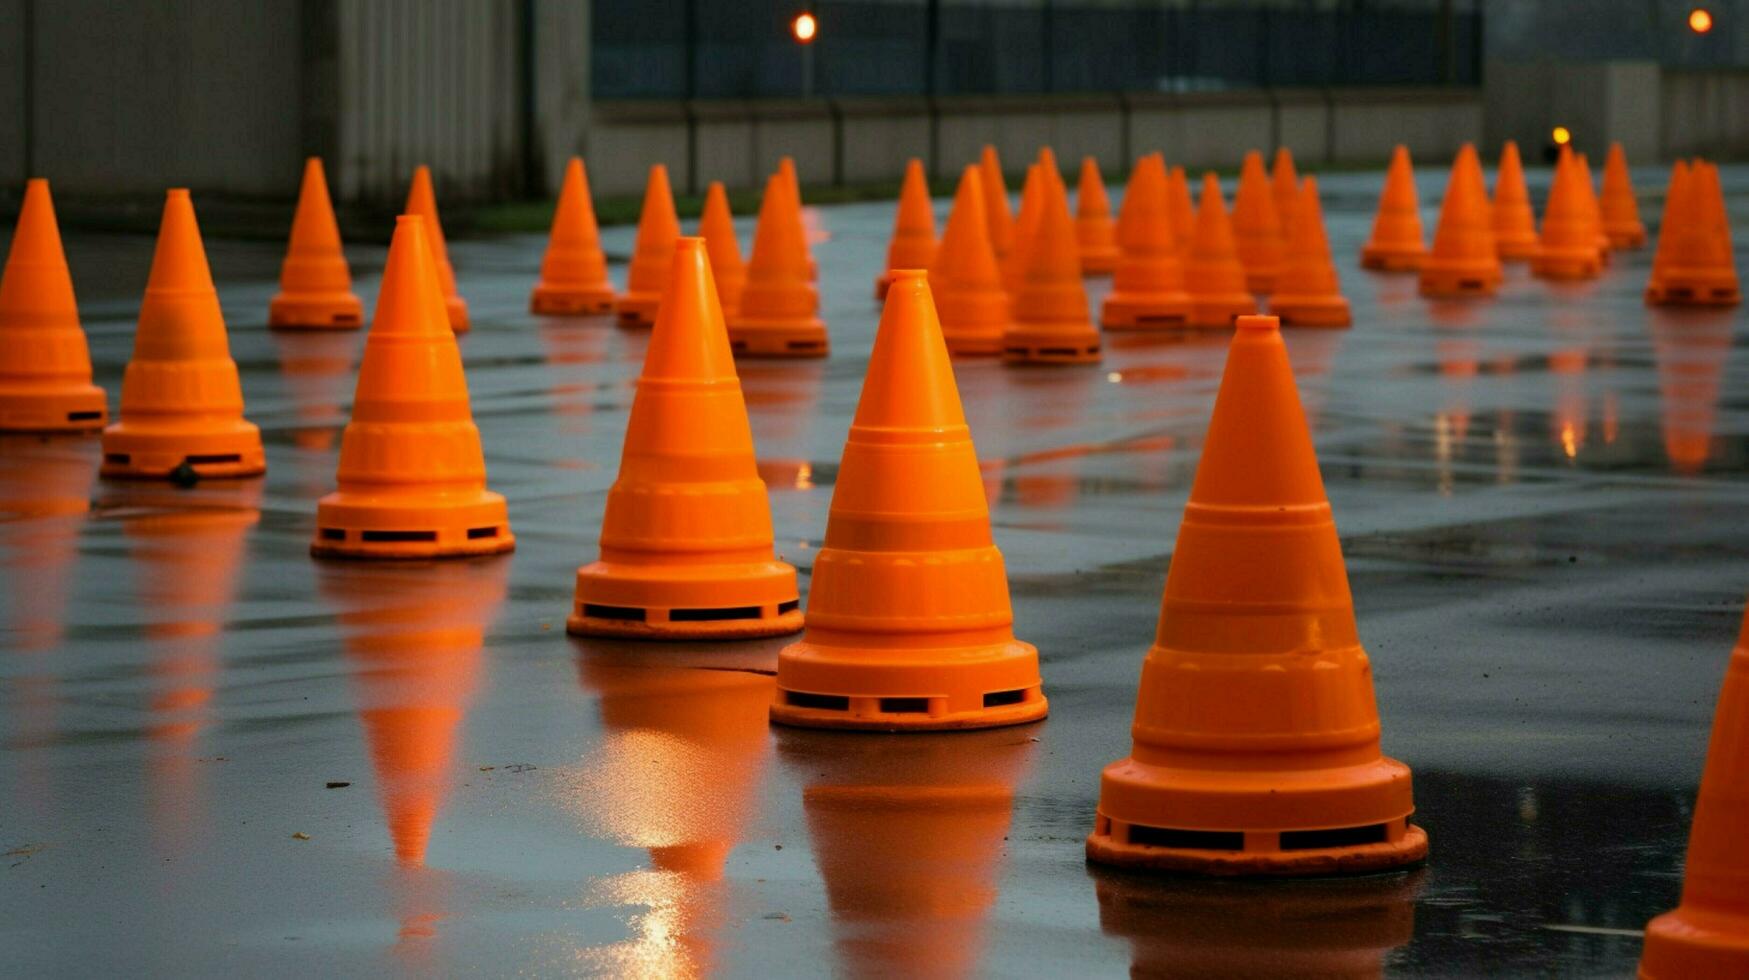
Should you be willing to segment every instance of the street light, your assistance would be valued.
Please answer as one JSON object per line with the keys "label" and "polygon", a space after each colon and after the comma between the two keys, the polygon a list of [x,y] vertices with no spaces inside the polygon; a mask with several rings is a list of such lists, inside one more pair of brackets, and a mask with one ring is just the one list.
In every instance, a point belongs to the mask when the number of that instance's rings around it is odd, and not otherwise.
{"label": "street light", "polygon": [[792,37],[801,47],[802,63],[802,98],[812,98],[813,88],[813,51],[812,44],[818,33],[818,21],[811,11],[803,11],[793,18],[790,25]]}
{"label": "street light", "polygon": [[1552,131],[1551,136],[1554,143],[1558,146],[1563,146],[1569,144],[1572,138],[1570,130],[1564,126],[1555,126]]}
{"label": "street light", "polygon": [[1707,34],[1715,24],[1712,14],[1706,8],[1696,7],[1689,13],[1687,21],[1690,30],[1696,34]]}

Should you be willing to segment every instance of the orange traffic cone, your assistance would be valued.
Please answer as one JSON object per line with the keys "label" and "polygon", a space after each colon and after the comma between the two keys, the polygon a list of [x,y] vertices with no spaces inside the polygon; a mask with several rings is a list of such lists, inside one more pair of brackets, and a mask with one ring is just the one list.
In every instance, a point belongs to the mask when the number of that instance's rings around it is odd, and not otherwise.
{"label": "orange traffic cone", "polygon": [[1419,292],[1425,297],[1460,298],[1492,295],[1497,289],[1503,275],[1492,232],[1492,219],[1483,176],[1473,144],[1465,143],[1457,156],[1450,175],[1432,248],[1420,266]]}
{"label": "orange traffic cone", "polygon": [[82,329],[47,181],[41,178],[29,179],[0,285],[0,431],[86,431],[103,428],[107,421],[106,392],[92,383],[92,369],[86,337]]}
{"label": "orange traffic cone", "polygon": [[1558,159],[1545,210],[1538,248],[1531,260],[1531,271],[1536,277],[1559,280],[1595,279],[1601,272],[1601,261],[1580,182],[1582,178],[1575,160],[1564,148]]}
{"label": "orange traffic cone", "polygon": [[1012,302],[1013,323],[1003,336],[1003,358],[1009,362],[1058,363],[1097,363],[1101,357],[1101,339],[1091,320],[1081,269],[1074,223],[1069,215],[1064,184],[1041,164],[1037,228],[1018,252],[1025,257],[1024,273]]}
{"label": "orange traffic cone", "polygon": [[1240,259],[1244,268],[1247,289],[1255,293],[1269,293],[1284,261],[1284,238],[1281,221],[1275,210],[1270,183],[1258,151],[1249,151],[1244,158],[1232,212],[1232,226]]}
{"label": "orange traffic cone", "polygon": [[1746,616],[1728,665],[1715,714],[1712,733],[1693,818],[1681,903],[1677,909],[1653,919],[1648,928],[1638,976],[1647,979],[1749,977],[1749,848],[1749,838],[1744,832],[1749,820],[1749,694],[1749,620]]}
{"label": "orange traffic cone", "polygon": [[1604,229],[1613,249],[1630,249],[1642,247],[1648,237],[1640,217],[1637,202],[1631,183],[1623,149],[1619,142],[1613,142],[1605,161],[1600,207]]}
{"label": "orange traffic cone", "polygon": [[797,226],[797,235],[806,258],[807,276],[809,282],[818,282],[818,265],[811,252],[808,228],[803,213],[803,201],[800,189],[798,172],[793,158],[787,155],[780,158],[778,173],[782,178],[788,195],[794,222]]}
{"label": "orange traffic cone", "polygon": [[1013,220],[1003,173],[997,152],[994,146],[986,144],[983,149],[980,165],[980,177],[985,197],[984,205],[990,243],[999,263],[1005,258],[1012,244],[1013,234]]}
{"label": "orange traffic cone", "polygon": [[1029,164],[1022,187],[1019,208],[1014,224],[1010,248],[1000,261],[1004,287],[1011,296],[1017,293],[1025,273],[1027,252],[1042,217],[1042,201],[1045,179],[1038,164]]}
{"label": "orange traffic cone", "polygon": [[1349,303],[1340,293],[1338,276],[1327,239],[1315,177],[1304,178],[1300,200],[1295,206],[1296,219],[1291,247],[1270,301],[1270,311],[1285,325],[1302,326],[1347,327],[1352,323]]}
{"label": "orange traffic cone", "polygon": [[714,181],[709,184],[698,227],[698,236],[705,240],[713,278],[725,316],[732,316],[738,310],[741,293],[745,285],[747,274],[734,226],[725,188],[721,181]]}
{"label": "orange traffic cone", "polygon": [[1271,175],[1271,198],[1279,221],[1282,227],[1284,243],[1292,243],[1293,224],[1300,195],[1300,182],[1291,152],[1286,146],[1279,147],[1275,155]]}
{"label": "orange traffic cone", "polygon": [[1187,257],[1195,234],[1197,209],[1192,199],[1185,170],[1182,166],[1174,166],[1168,171],[1167,200],[1173,235],[1182,259]]}
{"label": "orange traffic cone", "polygon": [[458,333],[467,332],[471,326],[467,303],[458,293],[456,280],[438,212],[430,170],[426,165],[419,165],[415,170],[405,209],[406,214],[419,215],[425,219],[426,236],[443,297],[447,318],[452,331]]}
{"label": "orange traffic cone", "polygon": [[578,157],[571,157],[566,168],[539,279],[531,295],[530,312],[543,315],[581,315],[605,313],[613,308],[615,295],[602,248],[583,161]]}
{"label": "orange traffic cone", "polygon": [[349,267],[345,257],[320,158],[311,156],[306,162],[286,256],[281,267],[281,291],[270,299],[268,325],[274,328],[318,328],[355,329],[363,323],[362,303],[352,290]]}
{"label": "orange traffic cone", "polygon": [[245,477],[263,473],[266,461],[258,428],[243,417],[243,401],[237,367],[231,358],[225,326],[188,190],[169,190],[150,275],[141,307],[132,358],[126,368],[118,420],[102,432],[103,477],[187,479]]}
{"label": "orange traffic cone", "polygon": [[1095,160],[1090,156],[1082,158],[1077,195],[1076,233],[1083,275],[1094,276],[1110,275],[1114,270],[1118,261],[1119,249],[1116,240],[1109,199]]}
{"label": "orange traffic cone", "polygon": [[483,638],[504,598],[509,563],[497,561],[449,563],[438,566],[383,564],[322,567],[319,573],[321,590],[337,607],[358,718],[367,742],[381,806],[398,863],[408,868],[424,865],[432,831],[458,770],[457,752],[464,719],[482,667]]}
{"label": "orange traffic cone", "polygon": [[1362,267],[1387,271],[1411,271],[1419,269],[1426,255],[1422,225],[1410,158],[1406,147],[1399,143],[1395,148],[1388,168],[1371,235],[1361,252]]}
{"label": "orange traffic cone", "polygon": [[908,162],[900,192],[894,226],[887,253],[886,269],[875,281],[875,299],[883,301],[895,269],[927,269],[934,260],[937,244],[932,202],[921,161],[913,156]]}
{"label": "orange traffic cone", "polygon": [[1144,660],[1130,756],[1104,769],[1095,829],[1086,841],[1088,860],[1147,869],[1230,875],[1303,875],[1378,871],[1423,860],[1427,835],[1407,821],[1413,809],[1409,768],[1382,756],[1370,663],[1359,643],[1340,545],[1286,351],[1274,317],[1240,317],[1167,578],[1156,641]]}
{"label": "orange traffic cone", "polygon": [[1247,291],[1245,270],[1241,263],[1217,178],[1213,173],[1205,173],[1203,180],[1202,195],[1191,246],[1184,265],[1186,287],[1192,299],[1190,326],[1207,328],[1229,328],[1235,317],[1255,313],[1257,309],[1256,299]]}
{"label": "orange traffic cone", "polygon": [[1576,163],[1579,179],[1578,183],[1585,206],[1585,215],[1594,245],[1599,255],[1600,262],[1607,262],[1609,258],[1610,246],[1608,237],[1604,229],[1600,202],[1586,154],[1581,153],[1576,155]]}
{"label": "orange traffic cone", "polygon": [[1524,176],[1518,147],[1514,141],[1507,139],[1502,150],[1491,207],[1496,246],[1500,259],[1508,261],[1527,260],[1535,258],[1540,243],[1535,218]]}
{"label": "orange traffic cone", "polygon": [[647,182],[633,254],[628,266],[626,287],[614,303],[618,318],[623,325],[642,326],[654,323],[671,263],[675,241],[681,234],[665,164],[651,165]]}
{"label": "orange traffic cone", "polygon": [[609,493],[600,541],[601,559],[578,570],[570,633],[645,638],[724,639],[782,635],[802,628],[795,568],[773,557],[773,535],[766,487],[758,476],[748,418],[702,239],[681,237],[677,243],[668,286],[646,355],[628,426],[618,479]]}
{"label": "orange traffic cone", "polygon": [[819,297],[809,275],[809,258],[796,203],[780,171],[767,180],[746,280],[737,310],[727,321],[731,348],[737,354],[778,357],[826,357],[830,349],[825,326],[818,316]]}
{"label": "orange traffic cone", "polygon": [[950,352],[957,355],[984,355],[1000,353],[1004,334],[1012,324],[1008,297],[1003,288],[996,258],[987,236],[981,168],[970,164],[962,174],[946,229],[928,274],[929,286],[935,298],[943,335]]}
{"label": "orange traffic cone", "polygon": [[480,435],[473,421],[461,357],[452,333],[443,330],[442,299],[422,216],[398,216],[372,321],[361,360],[351,419],[344,432],[337,473],[338,489],[319,500],[311,552],[317,557],[427,559],[481,555],[508,551],[515,547],[503,496],[488,490]]}
{"label": "orange traffic cone", "polygon": [[1645,301],[1652,305],[1735,306],[1741,298],[1724,201],[1714,166],[1697,159],[1691,168],[1679,160],[1673,169],[1650,280],[1645,293]]}
{"label": "orange traffic cone", "polygon": [[824,545],[815,559],[805,635],[779,654],[773,721],[807,727],[897,730],[986,728],[1034,721],[1046,715],[1035,648],[1014,639],[1005,568],[991,537],[980,472],[925,277],[907,269],[892,285],[838,473]]}
{"label": "orange traffic cone", "polygon": [[1160,157],[1150,155],[1139,160],[1124,195],[1117,232],[1122,252],[1114,274],[1112,288],[1101,308],[1101,326],[1108,330],[1136,330],[1182,327],[1191,319],[1191,297],[1185,290],[1183,269],[1169,211],[1167,175]]}

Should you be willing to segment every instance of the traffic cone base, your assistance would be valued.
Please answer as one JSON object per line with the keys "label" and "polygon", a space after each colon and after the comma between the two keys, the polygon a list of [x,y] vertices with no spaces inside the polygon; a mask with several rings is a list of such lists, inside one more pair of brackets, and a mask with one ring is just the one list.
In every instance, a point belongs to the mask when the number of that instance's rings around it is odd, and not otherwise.
{"label": "traffic cone base", "polygon": [[323,498],[318,506],[316,538],[310,549],[312,556],[327,558],[406,560],[484,556],[512,551],[515,545],[503,496],[485,489],[456,501],[431,501],[432,494],[420,493],[415,501],[396,494],[335,493]]}
{"label": "traffic cone base", "polygon": [[268,326],[275,329],[356,329],[363,324],[363,304],[357,295],[349,291],[329,294],[297,294],[279,293],[270,298]]}
{"label": "traffic cone base", "polygon": [[991,536],[982,478],[924,272],[904,270],[890,291],[838,472],[823,546],[815,560],[805,636],[779,653],[772,721],[806,727],[901,731],[980,728],[1025,723],[1046,715],[1036,649],[1014,638],[1005,566]]}
{"label": "traffic cone base", "polygon": [[610,285],[594,289],[579,289],[541,284],[536,286],[531,296],[530,311],[536,315],[559,316],[573,316],[609,313],[614,309],[615,294]]}
{"label": "traffic cone base", "polygon": [[1001,343],[1003,359],[1011,363],[1056,364],[1099,363],[1102,357],[1100,344],[1096,333],[1086,341],[1065,336],[1072,331],[1079,331],[1086,325],[1078,322],[1065,321],[1059,325],[1029,323],[1012,327],[1004,333]]}
{"label": "traffic cone base", "polygon": [[[1104,813],[1103,796],[1095,830],[1087,839],[1085,848],[1088,861],[1140,870],[1226,876],[1279,877],[1365,874],[1396,870],[1424,862],[1428,851],[1428,835],[1405,816],[1380,823],[1347,827],[1304,830],[1259,829],[1223,830],[1159,827],[1121,821]],[[1176,778],[1174,773],[1157,771],[1119,772],[1105,771],[1101,794],[1111,793],[1121,779],[1136,779],[1139,805],[1148,808],[1171,807],[1176,801],[1164,797],[1145,795],[1145,787],[1156,780]],[[1381,787],[1398,780],[1407,788],[1408,768],[1385,760],[1396,769],[1352,775]],[[1245,794],[1242,787],[1232,801],[1237,808],[1278,801],[1280,787],[1267,787]],[[1227,793],[1228,787],[1207,786],[1207,793]]]}
{"label": "traffic cone base", "polygon": [[1192,306],[1188,295],[1181,292],[1151,296],[1143,294],[1108,295],[1102,304],[1100,322],[1103,329],[1116,332],[1178,329],[1188,326],[1192,318]]}
{"label": "traffic cone base", "polygon": [[93,383],[88,345],[80,322],[47,180],[29,179],[0,285],[0,432],[77,432],[101,429],[109,421],[105,391]]}
{"label": "traffic cone base", "polygon": [[1735,306],[1741,302],[1740,286],[1735,279],[1698,270],[1671,269],[1663,282],[1649,285],[1645,293],[1645,302],[1652,305],[1697,306]]}
{"label": "traffic cone base", "polygon": [[801,641],[782,651],[779,698],[770,711],[773,723],[802,727],[873,731],[940,731],[1000,727],[1034,722],[1048,716],[1048,704],[1038,675],[1038,653],[1032,645],[1012,639],[984,644],[917,650],[898,648],[866,649]]}
{"label": "traffic cone base", "polygon": [[1690,978],[1719,978],[1749,975],[1749,925],[1742,916],[1699,909],[1678,909],[1655,918],[1647,925],[1643,957],[1637,975],[1644,980],[1686,980]]}
{"label": "traffic cone base", "polygon": [[1419,270],[1426,256],[1425,249],[1415,249],[1392,244],[1378,245],[1368,243],[1362,250],[1361,263],[1364,268],[1388,272],[1410,272]]}
{"label": "traffic cone base", "polygon": [[817,317],[800,318],[741,316],[732,321],[729,330],[731,348],[734,354],[761,357],[822,358],[829,355],[829,340],[824,322]]}
{"label": "traffic cone base", "polygon": [[1564,281],[1593,279],[1598,277],[1602,270],[1602,258],[1597,250],[1589,247],[1571,248],[1539,246],[1529,261],[1533,275],[1539,278]]}
{"label": "traffic cone base", "polygon": [[228,421],[216,427],[210,422],[185,423],[180,421],[157,423],[124,418],[103,432],[103,460],[99,475],[113,479],[166,479],[189,473],[200,479],[247,478],[265,473],[266,461],[258,427],[244,420]]}
{"label": "traffic cone base", "polygon": [[1167,576],[1155,641],[1144,657],[1128,756],[1104,767],[1093,830],[1085,842],[1088,860],[1140,868],[1222,875],[1306,875],[1381,871],[1421,861],[1427,853],[1427,835],[1407,822],[1414,810],[1410,769],[1382,755],[1371,662],[1360,644],[1338,536],[1277,317],[1248,316],[1237,324]]}
{"label": "traffic cone base", "polygon": [[442,284],[427,234],[430,222],[417,214],[397,218],[374,315],[359,367],[351,418],[342,437],[336,490],[319,499],[310,551],[315,557],[404,560],[466,557],[507,552],[514,548],[504,497],[487,489],[480,435],[472,416],[457,340],[441,321]]}
{"label": "traffic cone base", "polygon": [[1350,305],[1346,298],[1341,296],[1303,296],[1279,295],[1270,298],[1269,313],[1280,318],[1284,326],[1328,327],[1340,328],[1352,326],[1352,315]]}
{"label": "traffic cone base", "polygon": [[265,472],[266,460],[258,428],[243,416],[243,401],[237,367],[230,354],[225,326],[188,190],[175,188],[168,192],[149,279],[141,304],[133,354],[127,367],[117,420],[102,432],[102,477],[134,479],[251,477]]}
{"label": "traffic cone base", "polygon": [[[577,591],[598,601],[576,601],[567,622],[567,632],[577,635],[635,639],[728,640],[781,636],[800,632],[804,624],[799,597],[776,602],[758,601],[773,594],[798,595],[795,568],[775,560],[760,567],[743,565],[699,566],[686,569],[638,567],[596,562],[577,572]],[[676,594],[680,587],[696,592],[702,605],[675,606],[666,604],[685,600]],[[754,599],[740,606],[720,605],[729,593],[746,593]],[[675,573],[683,570],[688,579],[684,583],[676,581]]]}

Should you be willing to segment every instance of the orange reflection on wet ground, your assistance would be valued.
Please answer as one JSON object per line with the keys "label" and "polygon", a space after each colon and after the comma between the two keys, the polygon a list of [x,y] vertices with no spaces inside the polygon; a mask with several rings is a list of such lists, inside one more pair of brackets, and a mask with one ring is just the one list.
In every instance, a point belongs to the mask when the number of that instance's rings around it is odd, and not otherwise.
{"label": "orange reflection on wet ground", "polygon": [[1414,932],[1414,903],[1422,887],[1426,872],[1339,879],[1263,882],[1238,881],[1218,882],[1140,876],[1100,871],[1095,880],[1102,931],[1130,941],[1132,978],[1204,978],[1210,980],[1248,980],[1269,977],[1314,977],[1326,980],[1367,980],[1383,976],[1388,952],[1409,942]]}
{"label": "orange reflection on wet ground", "polygon": [[627,846],[648,851],[649,868],[609,876],[592,883],[590,902],[631,908],[628,939],[583,950],[579,959],[586,968],[618,976],[691,978],[713,973],[730,890],[723,874],[730,854],[756,816],[770,743],[767,715],[774,691],[772,675],[724,663],[706,667],[680,666],[643,645],[579,640],[578,677],[583,690],[598,697],[604,739],[576,768],[568,799],[592,831]]}
{"label": "orange reflection on wet ground", "polygon": [[841,975],[861,977],[961,977],[977,975],[983,953],[985,920],[993,904],[1006,853],[1015,793],[1029,766],[1037,725],[972,733],[884,736],[782,730],[779,754],[805,783],[803,803],[816,863],[826,887]]}
{"label": "orange reflection on wet ground", "polygon": [[1661,402],[1661,431],[1665,454],[1673,470],[1688,476],[1702,472],[1712,454],[1722,380],[1729,357],[1736,314],[1728,312],[1685,311],[1679,316],[1655,310],[1651,327]]}

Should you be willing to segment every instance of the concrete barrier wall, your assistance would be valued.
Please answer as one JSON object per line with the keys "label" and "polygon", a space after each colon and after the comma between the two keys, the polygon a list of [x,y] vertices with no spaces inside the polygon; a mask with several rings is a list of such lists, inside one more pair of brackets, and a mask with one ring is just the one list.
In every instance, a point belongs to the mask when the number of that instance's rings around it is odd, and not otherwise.
{"label": "concrete barrier wall", "polygon": [[1306,163],[1381,163],[1399,141],[1426,159],[1449,158],[1463,142],[1481,139],[1482,109],[1479,90],[1463,89],[1317,89],[1218,93],[1073,96],[907,98],[756,102],[598,102],[587,144],[593,189],[608,196],[639,193],[651,162],[666,162],[677,191],[700,191],[712,179],[736,188],[757,188],[785,153],[794,157],[803,183],[817,185],[898,180],[909,157],[923,157],[933,177],[952,178],[989,143],[1015,171],[1043,145],[1051,145],[1064,169],[1072,172],[1082,156],[1094,156],[1107,170],[1123,172],[1134,157],[1158,149],[1172,162],[1196,168],[1235,167],[1249,149],[1269,152],[1284,144]]}
{"label": "concrete barrier wall", "polygon": [[1708,71],[1665,71],[1661,91],[1661,143],[1666,158],[1701,155],[1716,159],[1749,159],[1749,70],[1713,70]]}

